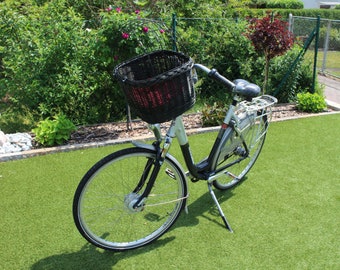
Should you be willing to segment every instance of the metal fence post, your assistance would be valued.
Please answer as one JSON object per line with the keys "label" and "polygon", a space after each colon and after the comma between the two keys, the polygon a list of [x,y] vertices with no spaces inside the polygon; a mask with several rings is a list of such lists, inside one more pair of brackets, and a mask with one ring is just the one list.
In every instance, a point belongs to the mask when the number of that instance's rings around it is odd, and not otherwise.
{"label": "metal fence post", "polygon": [[293,33],[293,16],[291,12],[289,15],[289,25],[288,30]]}
{"label": "metal fence post", "polygon": [[324,52],[322,66],[321,71],[323,74],[326,68],[326,65],[327,53],[329,46],[329,41],[331,29],[331,20],[328,20],[327,29],[327,31],[324,44]]}
{"label": "metal fence post", "polygon": [[313,79],[311,93],[314,93],[315,91],[315,85],[317,73],[317,58],[318,54],[319,40],[320,20],[320,15],[318,15],[317,18],[316,28],[315,35],[315,43],[314,60],[313,75]]}
{"label": "metal fence post", "polygon": [[173,51],[177,51],[177,45],[176,32],[177,18],[175,13],[173,13],[172,16],[172,39]]}

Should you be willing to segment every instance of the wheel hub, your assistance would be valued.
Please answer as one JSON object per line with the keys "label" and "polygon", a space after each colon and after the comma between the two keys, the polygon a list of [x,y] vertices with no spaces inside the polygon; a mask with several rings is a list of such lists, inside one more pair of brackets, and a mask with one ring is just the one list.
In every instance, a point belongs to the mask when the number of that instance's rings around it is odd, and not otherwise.
{"label": "wheel hub", "polygon": [[140,197],[141,196],[135,193],[131,193],[127,195],[126,195],[124,199],[124,203],[126,207],[130,212],[135,213],[140,212],[144,210],[144,205],[143,200],[140,204],[140,206],[134,208],[134,206],[139,199]]}

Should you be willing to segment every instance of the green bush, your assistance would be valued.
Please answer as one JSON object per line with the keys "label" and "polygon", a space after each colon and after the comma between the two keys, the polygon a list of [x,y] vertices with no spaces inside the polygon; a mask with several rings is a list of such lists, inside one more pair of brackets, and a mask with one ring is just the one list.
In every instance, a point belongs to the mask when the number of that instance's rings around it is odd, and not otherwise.
{"label": "green bush", "polygon": [[[217,20],[211,19],[199,20],[195,21],[191,20],[179,19],[178,28],[178,39],[179,49],[192,57],[196,63],[201,63],[211,68],[215,68],[223,75],[231,80],[242,78],[258,83],[263,81],[261,75],[263,68],[263,59],[257,56],[250,42],[244,34],[247,21],[243,20],[237,21],[229,19],[223,19]],[[210,104],[218,100],[221,100],[227,103],[230,99],[229,91],[222,85],[199,73],[201,80],[200,86],[197,90],[200,97],[204,99]]]}
{"label": "green bush", "polygon": [[0,113],[0,128],[3,132],[8,133],[13,133],[26,131],[31,130],[33,126],[34,127],[36,123],[34,118],[31,113],[23,108],[21,111],[14,111],[10,109],[12,108],[8,108],[8,109]]}
{"label": "green bush", "polygon": [[[280,103],[290,102],[295,99],[296,94],[299,90],[298,86],[300,78],[301,60],[297,62],[295,67],[292,71],[292,66],[299,54],[301,48],[296,45],[284,55],[283,55],[273,59],[270,66],[270,78],[268,90],[268,94],[274,95],[278,99]],[[290,70],[291,72],[289,75],[287,74]],[[285,81],[282,80],[285,79]]]}
{"label": "green bush", "polygon": [[[329,37],[328,49],[331,50],[335,50],[340,51],[340,26],[336,27],[338,25],[334,24],[333,24],[331,30],[330,28]],[[327,34],[328,30],[327,27],[321,27],[320,29],[319,48],[323,48]]]}
{"label": "green bush", "polygon": [[327,105],[324,98],[320,95],[316,93],[312,94],[308,92],[304,93],[301,93],[297,94],[297,108],[302,111],[309,112],[315,112],[313,113],[321,112],[327,108]]}
{"label": "green bush", "polygon": [[[246,37],[244,33],[248,22],[244,20],[205,20],[195,21],[193,25],[191,20],[180,19],[178,27],[179,39],[180,48],[184,48],[186,53],[192,56],[196,62],[215,68],[222,74],[231,80],[242,78],[257,84],[263,88],[264,76],[264,58],[256,54],[250,42]],[[312,68],[310,64],[298,61],[292,72],[282,85],[281,82],[295,61],[301,50],[300,46],[296,45],[284,55],[272,59],[270,66],[268,93],[276,95],[280,102],[288,102],[295,101],[297,93],[303,91],[310,90],[312,79]],[[214,102],[219,100],[229,105],[230,97],[227,89],[209,78],[200,75],[201,79],[201,83],[196,88],[199,97],[203,98],[203,102],[213,106]],[[276,90],[280,87],[279,91]]]}
{"label": "green bush", "polygon": [[266,3],[266,8],[271,9],[271,8],[280,9],[303,9],[304,7],[304,5],[302,1],[300,0],[268,0]]}
{"label": "green bush", "polygon": [[72,131],[77,130],[75,126],[70,120],[66,118],[66,116],[61,114],[56,116],[52,119],[48,118],[44,120],[39,122],[38,126],[31,131],[36,135],[35,140],[42,145],[45,146],[61,145],[70,138]]}
{"label": "green bush", "polygon": [[4,69],[0,78],[1,95],[10,95],[13,109],[20,111],[23,106],[35,115],[35,119],[44,118],[62,112],[78,123],[85,123],[97,117],[98,111],[105,109],[105,94],[100,99],[102,106],[93,106],[94,93],[110,85],[110,77],[105,76],[96,61],[95,50],[96,37],[89,32],[82,28],[83,19],[77,15],[72,8],[67,8],[63,0],[39,7],[24,6],[21,10],[1,9],[1,24],[5,27],[1,29],[5,49],[2,60]]}
{"label": "green bush", "polygon": [[281,14],[282,18],[288,19],[289,15],[289,14],[293,14],[294,16],[309,17],[316,18],[319,14],[321,18],[325,19],[338,20],[340,16],[340,9],[278,9],[274,8],[268,9],[255,9],[243,8],[239,8],[234,10],[234,13],[238,15],[238,17],[242,18],[253,17],[263,17],[266,13],[269,10],[277,14]]}
{"label": "green bush", "polygon": [[171,43],[167,39],[168,33],[161,23],[157,21],[144,19],[147,15],[142,12],[127,12],[119,8],[107,6],[99,12],[97,11],[98,20],[95,28],[85,28],[84,19],[73,8],[68,6],[68,0],[62,1],[52,1],[40,6],[23,5],[21,9],[13,9],[4,5],[0,10],[0,36],[5,37],[0,40],[0,55],[2,64],[0,71],[0,113],[4,110],[7,104],[1,104],[1,99],[6,95],[10,97],[12,110],[21,111],[23,107],[30,111],[36,120],[52,116],[61,112],[77,124],[97,123],[120,120],[125,116],[125,109],[126,103],[118,83],[114,80],[112,72],[115,65],[138,54],[157,49]]}
{"label": "green bush", "polygon": [[206,127],[213,126],[217,126],[221,124],[224,119],[228,109],[224,103],[220,102],[214,102],[213,105],[205,104],[202,110],[202,118],[203,126]]}

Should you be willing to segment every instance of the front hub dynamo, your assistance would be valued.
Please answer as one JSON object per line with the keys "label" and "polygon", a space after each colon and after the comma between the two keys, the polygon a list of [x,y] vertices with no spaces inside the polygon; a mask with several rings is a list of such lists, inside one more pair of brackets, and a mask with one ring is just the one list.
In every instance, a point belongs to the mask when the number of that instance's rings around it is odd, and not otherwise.
{"label": "front hub dynamo", "polygon": [[126,207],[129,211],[129,212],[134,213],[140,212],[144,210],[144,205],[143,201],[141,202],[139,207],[133,207],[136,203],[140,197],[141,196],[135,193],[131,193],[127,195],[126,195],[124,199],[124,203]]}

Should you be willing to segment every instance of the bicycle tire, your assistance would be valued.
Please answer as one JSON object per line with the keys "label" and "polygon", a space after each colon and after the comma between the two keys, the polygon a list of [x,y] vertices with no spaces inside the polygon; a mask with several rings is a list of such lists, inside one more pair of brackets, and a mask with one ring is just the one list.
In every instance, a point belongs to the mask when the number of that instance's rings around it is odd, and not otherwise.
{"label": "bicycle tire", "polygon": [[[220,190],[226,190],[230,189],[239,184],[246,179],[245,177],[255,163],[261,151],[265,141],[268,124],[267,116],[265,115],[258,120],[254,125],[250,126],[244,134],[244,138],[245,142],[248,146],[250,145],[249,153],[247,157],[241,161],[236,163],[230,167],[223,177],[218,178],[218,179],[213,181],[214,187]],[[244,151],[244,145],[240,142],[235,148],[228,160],[231,163],[240,158],[240,152]],[[235,135],[235,131],[231,131],[229,136],[225,142],[227,145],[230,141]],[[252,143],[253,138],[255,132],[258,132],[262,134],[262,136],[256,139],[254,143]],[[246,119],[240,121],[240,126],[242,126],[242,121],[249,121]],[[265,131],[263,134],[263,129]]]}
{"label": "bicycle tire", "polygon": [[85,175],[80,182],[75,193],[73,203],[73,217],[77,228],[82,236],[89,242],[96,246],[107,250],[118,251],[124,251],[140,247],[150,243],[164,234],[175,222],[186,203],[187,187],[185,176],[183,171],[174,158],[170,156],[166,157],[152,189],[142,208],[136,210],[132,208],[138,195],[142,193],[146,185],[139,191],[135,191],[140,179],[146,167],[147,161],[155,161],[157,151],[136,147],[121,150],[107,156],[95,164]]}

